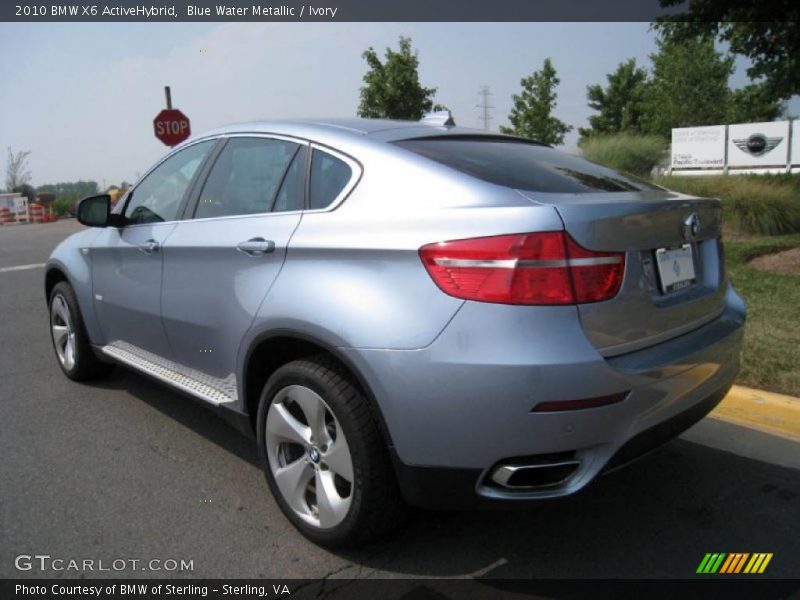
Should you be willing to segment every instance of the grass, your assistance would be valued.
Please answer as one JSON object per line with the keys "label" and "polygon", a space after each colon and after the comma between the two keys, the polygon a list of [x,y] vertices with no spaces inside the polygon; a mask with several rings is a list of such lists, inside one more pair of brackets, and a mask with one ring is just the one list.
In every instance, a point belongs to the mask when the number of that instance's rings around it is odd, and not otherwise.
{"label": "grass", "polygon": [[593,137],[581,142],[581,155],[587,159],[639,177],[649,177],[652,170],[664,157],[666,152],[666,143],[662,138],[655,136],[634,135],[622,133],[613,135]]}
{"label": "grass", "polygon": [[800,234],[785,236],[757,237],[726,240],[725,245],[728,268],[731,282],[747,303],[748,318],[742,355],[742,368],[737,382],[751,387],[800,396],[800,276],[769,273],[750,266],[746,263],[758,256],[769,254],[800,246]]}
{"label": "grass", "polygon": [[727,228],[738,235],[780,235],[800,233],[800,185],[797,176],[729,175],[727,176],[699,176],[691,177],[669,176],[657,178],[656,183],[673,190],[693,195],[719,198],[723,204]]}

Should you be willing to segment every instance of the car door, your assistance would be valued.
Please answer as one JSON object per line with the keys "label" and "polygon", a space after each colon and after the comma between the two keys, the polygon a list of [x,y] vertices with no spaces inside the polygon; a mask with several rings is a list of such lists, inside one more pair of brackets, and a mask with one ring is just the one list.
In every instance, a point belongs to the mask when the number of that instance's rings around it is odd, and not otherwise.
{"label": "car door", "polygon": [[92,246],[92,277],[95,309],[108,346],[136,353],[144,351],[165,359],[171,355],[161,320],[160,300],[163,264],[162,246],[175,228],[180,214],[185,205],[193,179],[216,142],[207,140],[189,146],[171,155],[149,172],[126,197],[120,227],[108,227],[102,230]]}
{"label": "car door", "polygon": [[181,366],[183,375],[202,383],[208,400],[218,403],[236,399],[235,363],[239,346],[283,264],[288,243],[301,218],[304,201],[308,148],[304,142],[265,136],[237,136],[229,138],[216,157],[205,181],[193,198],[194,218],[181,221],[163,245],[164,271],[161,303],[164,327],[176,361]]}

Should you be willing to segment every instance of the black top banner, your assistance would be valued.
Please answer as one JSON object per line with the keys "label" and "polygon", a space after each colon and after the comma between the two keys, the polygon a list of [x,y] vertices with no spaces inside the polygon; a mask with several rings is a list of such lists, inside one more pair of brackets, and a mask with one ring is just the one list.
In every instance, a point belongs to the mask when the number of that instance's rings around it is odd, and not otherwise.
{"label": "black top banner", "polygon": [[113,0],[107,3],[95,0],[12,0],[0,4],[0,21],[19,22],[92,22],[148,22],[238,21],[267,22],[495,22],[616,21],[649,22],[658,17],[682,12],[683,7],[662,8],[658,0],[304,0],[278,0],[274,3],[267,0],[196,0],[192,2],[164,0]]}

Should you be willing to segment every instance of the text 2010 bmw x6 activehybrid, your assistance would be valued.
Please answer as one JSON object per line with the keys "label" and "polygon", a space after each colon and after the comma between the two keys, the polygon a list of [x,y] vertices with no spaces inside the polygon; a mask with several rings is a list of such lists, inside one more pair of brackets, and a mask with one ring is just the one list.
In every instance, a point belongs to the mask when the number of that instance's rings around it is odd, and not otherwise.
{"label": "text 2010 bmw x6 activehybrid", "polygon": [[93,227],[75,234],[58,246],[47,263],[45,282],[55,354],[66,376],[78,381],[107,372],[108,363],[122,363],[200,399],[256,436],[269,486],[286,516],[309,539],[328,545],[357,543],[392,525],[405,504],[446,507],[508,504],[567,495],[580,490],[602,471],[626,462],[673,437],[706,414],[723,397],[737,373],[745,309],[726,279],[720,235],[720,202],[673,193],[532,141],[450,126],[376,120],[252,122],[218,130],[181,144],[149,171],[110,211],[107,195],[83,200],[78,219]]}

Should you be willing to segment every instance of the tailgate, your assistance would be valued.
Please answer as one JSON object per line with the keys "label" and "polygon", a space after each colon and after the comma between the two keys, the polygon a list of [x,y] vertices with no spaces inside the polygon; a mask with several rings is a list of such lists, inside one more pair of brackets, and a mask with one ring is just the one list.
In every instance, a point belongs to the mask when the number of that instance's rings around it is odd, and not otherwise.
{"label": "tailgate", "polygon": [[717,317],[723,309],[725,290],[719,240],[721,229],[721,206],[718,200],[688,197],[663,190],[639,192],[572,194],[552,194],[522,193],[536,203],[551,204],[558,212],[568,233],[584,248],[600,251],[624,251],[626,255],[624,280],[617,296],[607,301],[579,305],[578,309],[584,331],[594,346],[607,356],[617,355],[643,348],[690,331]]}

